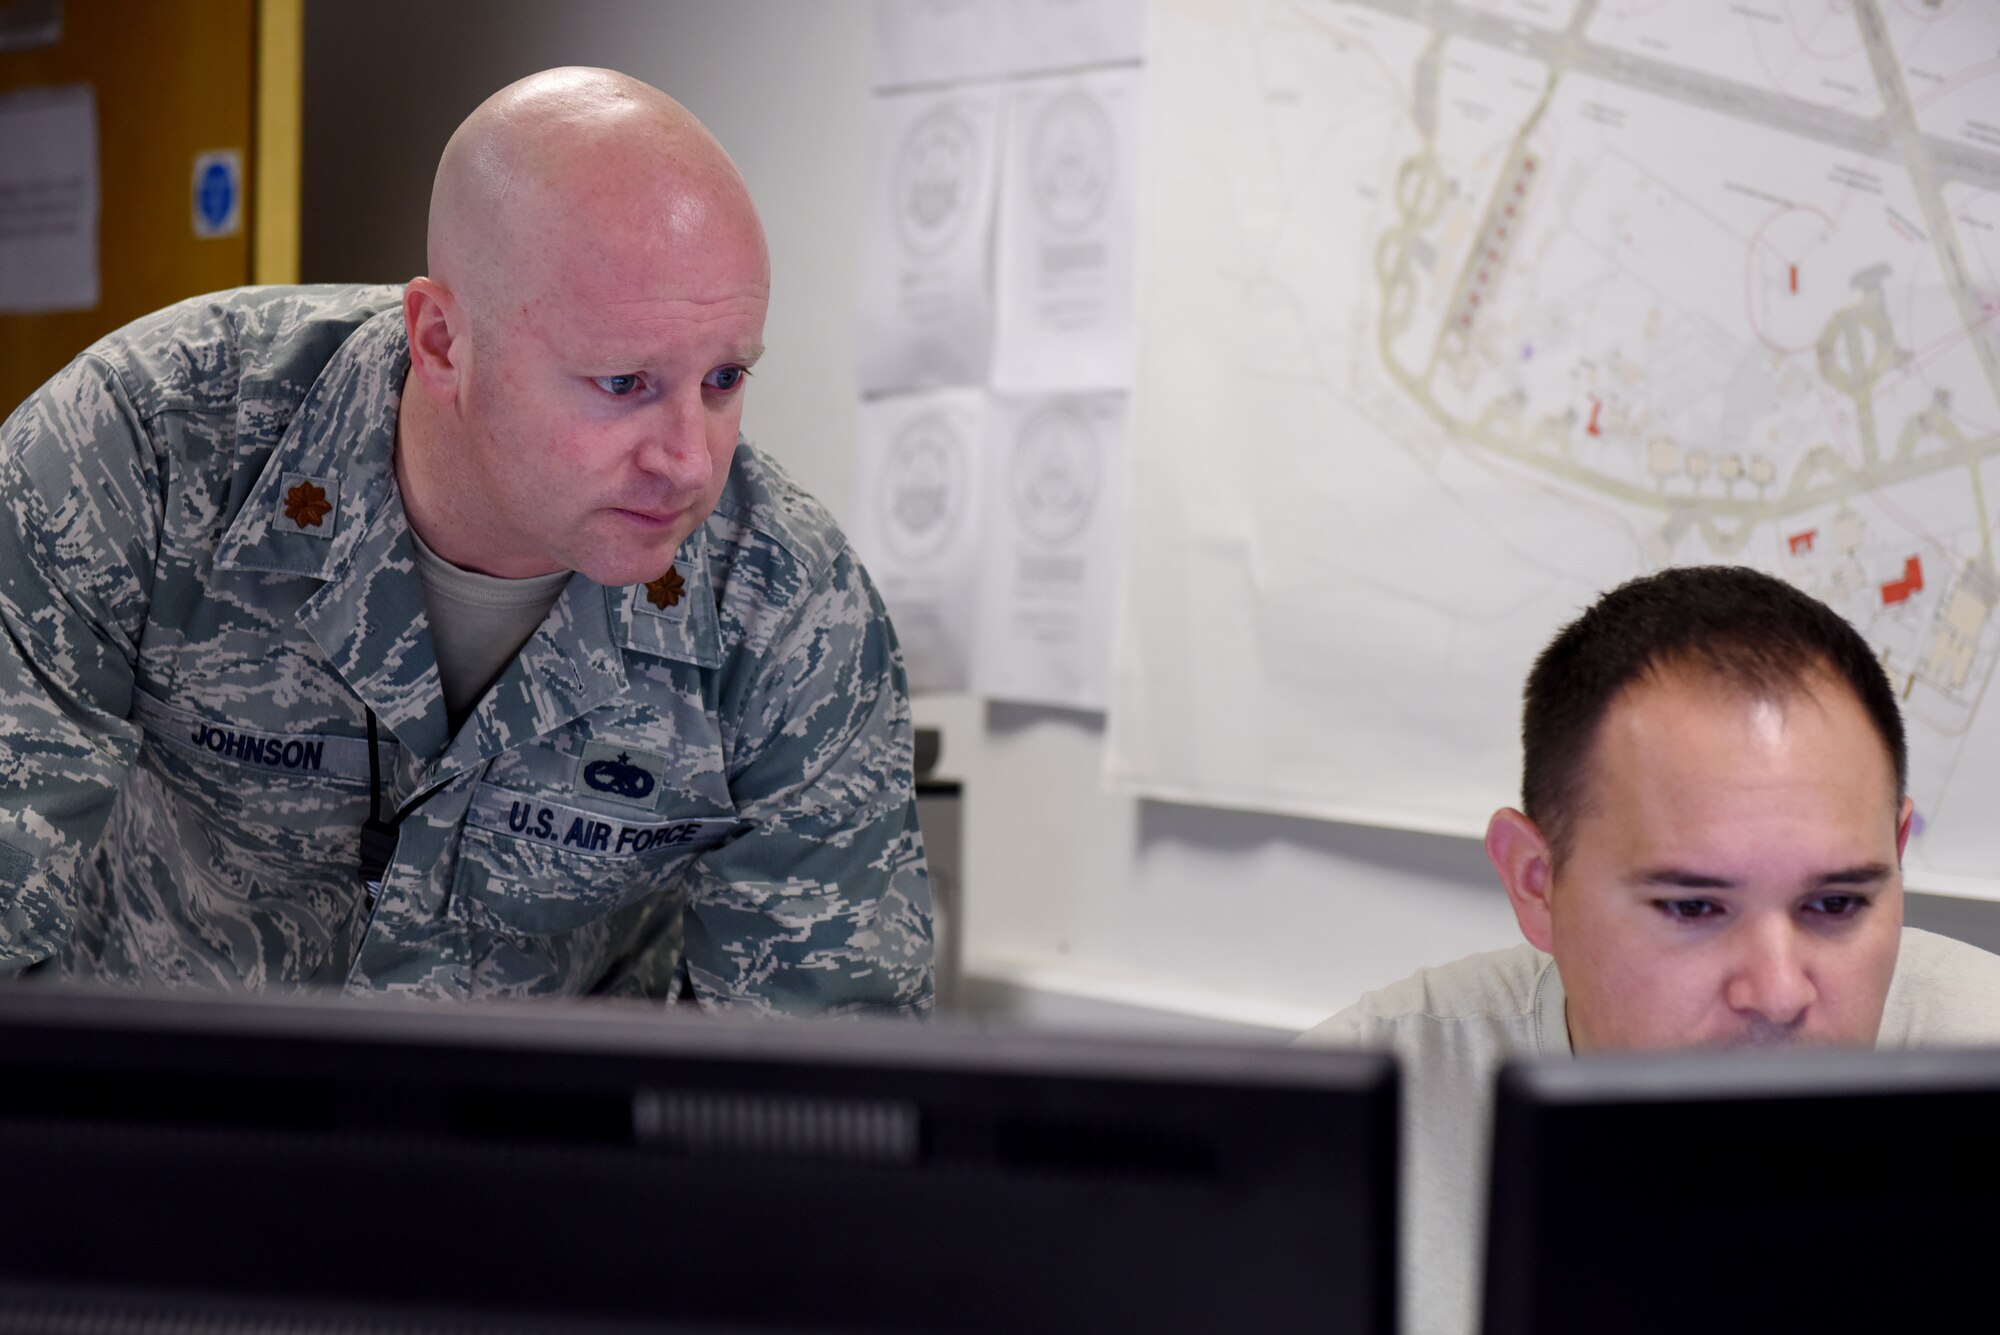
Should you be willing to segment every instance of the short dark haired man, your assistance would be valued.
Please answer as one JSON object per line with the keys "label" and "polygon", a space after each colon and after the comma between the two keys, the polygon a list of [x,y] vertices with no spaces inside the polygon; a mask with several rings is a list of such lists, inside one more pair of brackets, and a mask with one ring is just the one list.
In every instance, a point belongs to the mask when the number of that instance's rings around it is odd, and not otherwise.
{"label": "short dark haired man", "polygon": [[444,996],[609,993],[786,1013],[919,1010],[931,1002],[931,902],[911,786],[911,721],[900,658],[881,601],[828,514],[737,432],[750,366],[759,358],[770,276],[764,236],[743,179],[704,126],[661,91],[609,70],[559,68],[505,87],[468,116],[443,151],[430,204],[427,275],[400,286],[245,289],[169,307],[89,348],[0,426],[0,971],[243,989],[299,985]]}
{"label": "short dark haired man", "polygon": [[1492,1074],[1509,1056],[1775,1043],[1909,1044],[2000,1041],[2000,957],[1902,926],[1901,854],[1911,830],[1903,730],[1891,689],[1863,640],[1841,617],[1781,581],[1741,567],[1671,569],[1618,587],[1562,631],[1537,660],[1524,694],[1524,811],[1503,808],[1490,821],[1485,845],[1529,944],[1430,969],[1368,996],[1311,1032],[1309,1040],[1387,1046],[1400,1056],[1406,1080],[1403,1327],[1416,1333],[1472,1330]]}

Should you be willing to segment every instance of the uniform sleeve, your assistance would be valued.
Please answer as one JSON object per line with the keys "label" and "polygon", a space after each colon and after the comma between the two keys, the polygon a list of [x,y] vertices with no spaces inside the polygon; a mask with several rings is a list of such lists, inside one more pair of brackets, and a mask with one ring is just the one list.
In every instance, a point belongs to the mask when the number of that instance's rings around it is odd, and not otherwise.
{"label": "uniform sleeve", "polygon": [[793,1015],[928,1010],[934,992],[932,903],[912,785],[912,725],[903,666],[884,607],[860,565],[844,550],[776,636],[742,705],[730,766],[732,794],[751,831],[695,864],[685,928],[684,960],[700,1004]]}
{"label": "uniform sleeve", "polygon": [[137,642],[146,617],[161,514],[155,457],[129,399],[108,365],[86,354],[56,376],[0,425],[0,973],[15,972],[59,952],[73,928],[78,867],[102,831],[112,798],[137,749],[138,731],[130,716]]}

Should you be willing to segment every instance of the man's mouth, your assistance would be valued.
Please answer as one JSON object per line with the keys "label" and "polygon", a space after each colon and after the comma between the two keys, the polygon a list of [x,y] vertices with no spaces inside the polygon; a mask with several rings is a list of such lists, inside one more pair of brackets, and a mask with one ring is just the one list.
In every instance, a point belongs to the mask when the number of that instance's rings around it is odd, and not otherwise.
{"label": "man's mouth", "polygon": [[1755,1020],[1720,1045],[1728,1048],[1762,1048],[1811,1044],[1816,1040],[1806,1034],[1802,1016],[1798,1021],[1782,1024],[1764,1020]]}
{"label": "man's mouth", "polygon": [[685,508],[666,510],[660,510],[626,507],[613,507],[615,512],[642,526],[657,528],[670,528],[685,515]]}

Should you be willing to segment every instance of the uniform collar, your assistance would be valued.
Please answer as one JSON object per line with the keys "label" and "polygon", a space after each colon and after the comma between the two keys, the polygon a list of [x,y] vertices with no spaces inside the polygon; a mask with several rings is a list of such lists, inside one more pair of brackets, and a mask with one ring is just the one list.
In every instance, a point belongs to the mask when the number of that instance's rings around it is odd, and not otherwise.
{"label": "uniform collar", "polygon": [[243,505],[217,547],[216,568],[300,575],[323,579],[351,560],[373,524],[392,510],[397,528],[405,524],[395,489],[393,459],[403,381],[409,362],[406,333],[400,306],[376,315],[344,341],[303,398]]}
{"label": "uniform collar", "polygon": [[670,570],[651,583],[607,590],[614,637],[624,648],[652,656],[690,663],[706,668],[720,668],[722,659],[718,613],[710,574],[710,517],[695,529],[679,548]]}
{"label": "uniform collar", "polygon": [[705,524],[684,541],[669,571],[651,584],[606,588],[580,573],[573,575],[540,627],[502,672],[442,755],[428,783],[468,769],[535,736],[546,734],[626,694],[629,685],[627,651],[715,668],[721,664],[719,624],[708,564],[708,539]]}

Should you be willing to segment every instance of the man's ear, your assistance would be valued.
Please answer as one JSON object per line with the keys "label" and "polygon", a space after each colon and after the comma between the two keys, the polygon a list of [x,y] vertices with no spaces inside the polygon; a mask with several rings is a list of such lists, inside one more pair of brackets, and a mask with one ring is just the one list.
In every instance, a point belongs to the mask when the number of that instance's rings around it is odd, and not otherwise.
{"label": "man's ear", "polygon": [[1912,831],[1915,811],[1913,799],[1906,796],[1901,801],[1896,833],[1898,865],[1901,865],[1908,841]]}
{"label": "man's ear", "polygon": [[449,289],[427,277],[416,277],[407,283],[402,303],[410,349],[412,376],[426,394],[441,406],[455,405],[470,349],[465,334],[463,313]]}
{"label": "man's ear", "polygon": [[1553,860],[1550,845],[1538,826],[1521,811],[1505,807],[1491,817],[1483,846],[1505,889],[1523,935],[1533,946],[1546,953],[1552,953],[1553,934],[1550,898],[1553,876]]}

